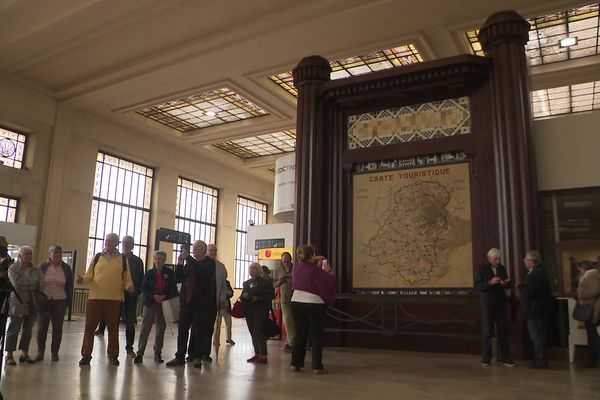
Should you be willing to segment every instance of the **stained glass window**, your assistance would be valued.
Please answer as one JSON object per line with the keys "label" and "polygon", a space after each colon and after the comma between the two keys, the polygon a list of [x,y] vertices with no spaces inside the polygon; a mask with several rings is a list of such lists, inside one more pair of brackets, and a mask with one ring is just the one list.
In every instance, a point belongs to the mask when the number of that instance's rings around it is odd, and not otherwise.
{"label": "stained glass window", "polygon": [[479,32],[479,28],[475,30],[466,32],[465,34],[469,43],[474,54],[481,56],[484,56],[485,54],[482,47],[481,42],[480,44],[478,36]]}
{"label": "stained glass window", "polygon": [[[219,193],[218,189],[183,178],[179,176],[177,187],[177,196],[175,224],[175,230],[191,234],[192,243],[197,240],[201,240],[208,244],[216,244],[217,217],[218,197]],[[176,260],[179,252],[177,245],[174,245],[173,252],[173,260]]]}
{"label": "stained glass window", "polygon": [[91,261],[94,255],[104,249],[104,237],[110,233],[115,233],[122,237],[128,235],[133,237],[135,244],[133,252],[145,262],[148,251],[149,222],[152,196],[153,174],[152,168],[107,154],[99,152],[97,156],[96,169],[92,201],[87,258],[87,266]]}
{"label": "stained glass window", "polygon": [[[364,74],[381,70],[389,69],[417,63],[423,61],[422,57],[414,44],[406,44],[408,45],[399,46],[341,60],[331,62],[330,65],[332,70],[331,75],[332,80],[340,79]],[[268,77],[269,79],[297,98],[298,93],[293,84],[293,79],[292,72],[285,72]]]}
{"label": "stained glass window", "polygon": [[243,159],[247,159],[264,156],[285,153],[293,152],[295,148],[296,134],[296,130],[289,130],[246,138],[231,140],[215,144],[216,147]]}
{"label": "stained glass window", "polygon": [[25,152],[26,141],[27,137],[24,135],[4,128],[0,128],[0,165],[6,166],[19,169],[23,168],[23,163]]}
{"label": "stained glass window", "polygon": [[5,222],[14,223],[16,222],[18,207],[18,199],[6,196],[0,196],[0,222]]}
{"label": "stained glass window", "polygon": [[249,278],[249,267],[252,262],[257,261],[255,257],[247,255],[247,232],[249,226],[266,224],[267,214],[267,206],[266,204],[238,196],[237,205],[236,243],[235,272],[235,288],[242,288],[243,282]]}
{"label": "stained glass window", "polygon": [[[600,54],[598,41],[600,33],[599,18],[599,4],[595,3],[586,6],[557,12],[529,19],[531,26],[528,43],[526,45],[526,52],[530,65],[534,66],[596,55]],[[483,51],[477,37],[478,29],[466,33],[466,37],[474,54],[483,55]]]}
{"label": "stained glass window", "polygon": [[539,118],[563,114],[595,110],[600,108],[600,81],[557,87],[548,89],[532,91],[532,100],[533,114],[534,118]]}
{"label": "stained glass window", "polygon": [[136,112],[141,115],[182,132],[186,132],[261,116],[268,115],[268,112],[228,88],[222,88],[205,93],[174,100],[137,110]]}

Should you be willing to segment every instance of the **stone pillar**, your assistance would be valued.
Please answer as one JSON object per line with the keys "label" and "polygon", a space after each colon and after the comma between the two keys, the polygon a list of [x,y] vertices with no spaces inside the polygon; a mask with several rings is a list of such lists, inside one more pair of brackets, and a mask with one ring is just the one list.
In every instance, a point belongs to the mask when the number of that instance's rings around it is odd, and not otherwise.
{"label": "stone pillar", "polygon": [[297,117],[296,164],[296,185],[294,227],[294,242],[296,247],[301,244],[310,243],[316,246],[317,251],[322,251],[324,238],[323,229],[325,213],[329,191],[328,181],[329,160],[323,125],[321,102],[319,98],[323,85],[330,80],[330,66],[327,60],[319,56],[311,56],[303,58],[293,71],[294,85],[298,90]]}
{"label": "stone pillar", "polygon": [[[514,11],[502,11],[489,17],[480,31],[479,37],[487,57],[492,59],[491,74],[493,127],[491,145],[494,156],[498,218],[499,247],[503,253],[503,260],[510,272],[514,284],[522,280],[524,274],[523,259],[526,251],[538,247],[538,231],[537,190],[534,151],[531,134],[530,86],[525,49],[530,28],[529,23]],[[512,339],[515,355],[523,352],[523,340],[518,329],[514,329]],[[517,305],[514,301],[510,318],[516,322]]]}

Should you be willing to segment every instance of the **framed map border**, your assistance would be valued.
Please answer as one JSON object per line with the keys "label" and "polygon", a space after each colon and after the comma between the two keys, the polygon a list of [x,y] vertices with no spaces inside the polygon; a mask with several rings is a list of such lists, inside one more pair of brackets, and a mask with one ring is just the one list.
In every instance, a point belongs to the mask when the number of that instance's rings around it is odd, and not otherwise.
{"label": "framed map border", "polygon": [[[352,189],[350,193],[352,197],[352,206],[350,210],[352,221],[350,228],[351,232],[350,236],[352,245],[354,245],[354,176],[387,172],[391,173],[433,167],[440,167],[446,165],[467,164],[469,171],[468,173],[471,221],[471,241],[470,245],[471,249],[471,261],[469,270],[473,271],[474,264],[473,251],[473,237],[474,231],[473,226],[474,222],[473,217],[473,199],[472,162],[471,158],[461,153],[435,153],[420,158],[427,161],[424,162],[412,162],[408,164],[400,162],[396,163],[391,163],[389,161],[375,161],[368,163],[370,168],[365,164],[361,167],[355,168],[351,175],[353,184]],[[431,296],[442,295],[472,295],[476,292],[472,283],[470,286],[444,287],[400,287],[396,288],[382,287],[371,287],[355,286],[355,276],[354,253],[353,249],[350,253],[351,292],[358,294],[383,295],[427,295]],[[472,273],[471,280],[475,277]],[[417,161],[419,158],[412,158]],[[447,154],[452,156],[447,158]],[[398,167],[392,167],[398,165]]]}

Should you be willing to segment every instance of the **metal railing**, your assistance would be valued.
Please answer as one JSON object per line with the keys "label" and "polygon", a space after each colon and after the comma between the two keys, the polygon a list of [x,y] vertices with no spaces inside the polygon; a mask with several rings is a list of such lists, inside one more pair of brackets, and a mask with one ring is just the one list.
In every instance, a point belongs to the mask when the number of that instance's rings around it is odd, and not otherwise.
{"label": "metal railing", "polygon": [[85,288],[75,288],[73,293],[72,312],[75,315],[84,315],[86,312],[86,305],[89,293],[89,289]]}

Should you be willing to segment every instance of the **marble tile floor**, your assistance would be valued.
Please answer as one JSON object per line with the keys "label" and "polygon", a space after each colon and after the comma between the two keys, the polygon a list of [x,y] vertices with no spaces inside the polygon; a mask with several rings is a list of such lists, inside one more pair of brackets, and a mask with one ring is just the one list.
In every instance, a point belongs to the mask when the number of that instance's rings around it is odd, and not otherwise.
{"label": "marble tile floor", "polygon": [[[271,399],[371,399],[375,400],[392,399],[458,399],[600,399],[600,369],[584,370],[565,364],[553,364],[550,370],[531,370],[522,361],[514,369],[495,364],[487,368],[480,367],[478,356],[340,348],[325,348],[324,362],[331,374],[315,376],[310,369],[295,374],[289,370],[289,355],[280,351],[280,341],[269,341],[269,365],[248,364],[245,360],[253,354],[250,338],[243,320],[234,320],[234,347],[224,344],[213,350],[214,362],[208,363],[200,370],[189,367],[168,368],[152,361],[152,333],[144,363],[135,365],[121,353],[119,367],[110,366],[105,355],[106,337],[95,338],[94,356],[90,367],[80,368],[78,364],[83,326],[81,321],[65,322],[64,337],[59,362],[50,362],[48,354],[42,363],[4,367],[0,387],[6,399],[34,400],[99,399],[216,399],[220,400]],[[164,352],[164,359],[170,359],[175,351],[175,329],[172,336],[167,327]],[[121,328],[120,345],[124,347],[124,329]],[[35,355],[36,344],[32,341],[31,354]]]}

